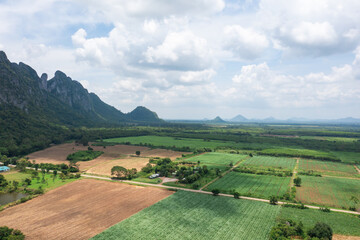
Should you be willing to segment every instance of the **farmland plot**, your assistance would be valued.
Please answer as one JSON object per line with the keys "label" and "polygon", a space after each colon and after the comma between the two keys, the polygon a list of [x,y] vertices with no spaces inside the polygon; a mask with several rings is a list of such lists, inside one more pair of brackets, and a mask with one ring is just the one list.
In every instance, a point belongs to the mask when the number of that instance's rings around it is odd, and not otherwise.
{"label": "farmland plot", "polygon": [[291,158],[277,157],[259,156],[255,156],[245,160],[245,161],[240,164],[243,165],[252,165],[266,167],[280,167],[286,169],[292,170],[295,166],[296,162],[296,160]]}
{"label": "farmland plot", "polygon": [[328,206],[333,207],[343,207],[347,208],[353,205],[350,199],[352,195],[360,199],[360,180],[353,179],[349,179],[330,177],[323,177],[301,176],[302,182],[301,187],[297,188],[296,199],[304,203],[312,204],[316,204]]}
{"label": "farmland plot", "polygon": [[300,162],[299,166],[299,170],[307,171],[312,170],[321,174],[322,175],[336,176],[351,177],[360,177],[360,176],[353,165],[342,163],[335,162],[321,161],[313,160],[301,159]]}
{"label": "farmland plot", "polygon": [[6,209],[0,213],[0,226],[5,225],[9,227],[19,229],[26,235],[27,239],[73,239],[75,240],[88,239],[99,233],[122,220],[172,194],[172,192],[165,190],[147,187],[147,188],[118,183],[95,180],[79,180],[55,189],[43,195],[22,204]]}
{"label": "farmland plot", "polygon": [[280,177],[268,175],[260,175],[240,173],[234,172],[230,172],[223,177],[208,186],[206,190],[220,189],[219,190],[224,193],[229,193],[234,190],[240,193],[240,195],[260,197],[263,198],[268,198],[272,195],[281,196],[285,194],[289,188],[291,177]]}
{"label": "farmland plot", "polygon": [[293,220],[297,222],[302,222],[306,231],[313,227],[317,222],[323,222],[329,225],[332,229],[335,234],[338,234],[354,236],[360,236],[360,218],[355,215],[342,213],[332,212],[323,212],[316,209],[304,209],[288,208],[282,207],[280,211],[279,218],[285,219],[289,219]]}
{"label": "farmland plot", "polygon": [[225,197],[214,197],[209,195],[180,191],[110,228],[93,238],[94,240],[123,239],[267,239],[271,228],[274,223],[279,210],[279,206],[274,206],[264,203]]}
{"label": "farmland plot", "polygon": [[247,157],[246,155],[230,154],[223,153],[211,152],[212,153],[207,153],[186,159],[183,161],[190,161],[188,162],[198,163],[198,161],[200,161],[200,165],[205,165],[209,168],[225,168],[229,167],[230,163],[235,164],[240,161]]}

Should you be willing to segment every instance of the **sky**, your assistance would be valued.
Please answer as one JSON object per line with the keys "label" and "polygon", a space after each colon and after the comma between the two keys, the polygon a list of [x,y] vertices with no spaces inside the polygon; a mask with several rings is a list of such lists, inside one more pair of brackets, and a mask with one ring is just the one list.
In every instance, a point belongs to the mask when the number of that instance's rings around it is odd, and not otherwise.
{"label": "sky", "polygon": [[0,0],[0,47],[12,62],[23,62],[34,68],[39,75],[46,73],[52,78],[56,70],[60,70],[92,92],[96,93],[102,100],[126,113],[140,105],[155,111],[162,119],[194,119],[213,118],[217,116],[228,119],[240,114],[248,118],[264,118],[272,116],[279,119],[296,118],[329,119],[360,116],[360,0],[241,0],[237,1],[213,0],[61,0]]}

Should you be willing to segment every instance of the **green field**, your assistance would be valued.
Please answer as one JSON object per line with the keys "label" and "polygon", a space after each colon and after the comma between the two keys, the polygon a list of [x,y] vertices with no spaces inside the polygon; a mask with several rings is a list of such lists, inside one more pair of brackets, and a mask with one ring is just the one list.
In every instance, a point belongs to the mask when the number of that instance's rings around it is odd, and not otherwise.
{"label": "green field", "polygon": [[334,162],[322,161],[313,160],[301,159],[299,165],[299,170],[302,171],[307,171],[312,170],[323,175],[335,176],[352,177],[360,177],[360,176],[353,165],[351,165],[343,163]]}
{"label": "green field", "polygon": [[210,195],[179,191],[163,200],[147,208],[127,219],[111,227],[93,238],[97,240],[120,239],[258,239],[260,240],[267,239],[270,231],[275,222],[275,219],[279,211],[280,207],[259,202],[223,197],[214,197]]}
{"label": "green field", "polygon": [[180,138],[169,137],[157,136],[141,136],[137,137],[127,137],[119,138],[105,139],[104,142],[120,143],[124,143],[129,142],[136,145],[139,144],[150,144],[159,147],[159,146],[170,147],[175,146],[179,148],[184,147],[188,147],[193,150],[199,148],[212,148],[228,146],[234,146],[235,144],[234,142],[216,141],[217,140],[205,141],[202,139]]}
{"label": "green field", "polygon": [[339,158],[332,153],[328,152],[320,151],[317,150],[303,149],[283,148],[276,148],[272,149],[266,149],[258,152],[258,154],[274,156],[279,157],[277,156],[293,157],[297,157],[315,159],[325,160],[334,161],[339,161],[340,163],[340,158]]}
{"label": "green field", "polygon": [[98,151],[88,150],[86,151],[78,151],[74,153],[70,154],[67,156],[67,160],[74,162],[81,161],[87,161],[92,160],[98,157],[104,153],[102,151]]}
{"label": "green field", "polygon": [[251,196],[263,198],[268,198],[272,195],[281,196],[285,194],[289,188],[289,184],[291,179],[290,177],[279,177],[268,175],[260,175],[240,173],[234,172],[230,172],[223,177],[208,186],[206,190],[220,189],[219,190],[224,193],[230,193],[233,189],[241,194],[239,195]]}
{"label": "green field", "polygon": [[224,169],[229,167],[230,163],[234,165],[238,162],[246,158],[248,156],[244,155],[234,154],[219,153],[215,152],[210,152],[212,153],[208,153],[202,154],[197,156],[182,160],[183,161],[187,161],[195,163],[199,163],[197,162],[200,161],[200,165],[205,165],[209,168],[215,168]]}
{"label": "green field", "polygon": [[282,207],[280,211],[279,218],[286,219],[291,219],[297,222],[302,222],[306,231],[313,227],[317,222],[323,222],[329,225],[332,229],[335,234],[347,235],[354,236],[360,236],[360,218],[357,216],[349,214],[330,212],[329,213],[318,210],[310,209],[302,209],[288,208]]}
{"label": "green field", "polygon": [[336,137],[320,136],[302,136],[299,138],[306,139],[311,139],[327,141],[331,141],[348,142],[355,142],[359,140],[358,138],[354,138],[348,137],[350,138],[344,137]]}
{"label": "green field", "polygon": [[301,187],[297,187],[296,199],[304,203],[312,204],[316,204],[326,206],[342,208],[347,208],[353,205],[350,199],[352,195],[360,199],[360,180],[330,177],[323,177],[301,176],[302,182]]}
{"label": "green field", "polygon": [[271,167],[280,167],[286,169],[291,170],[295,167],[296,161],[295,159],[279,157],[258,156],[257,156],[256,156],[249,158],[242,162],[241,165],[248,166],[252,166]]}
{"label": "green field", "polygon": [[334,151],[330,153],[334,154],[337,157],[341,159],[342,162],[349,163],[359,163],[360,165],[360,152],[346,152],[338,151]]}
{"label": "green field", "polygon": [[[59,175],[56,176],[55,181],[53,178],[53,174],[45,173],[45,182],[42,181],[42,173],[39,172],[39,180],[36,179],[32,179],[31,184],[27,188],[33,189],[37,189],[41,186],[43,190],[47,191],[58,187],[73,181],[78,180],[76,179],[65,179],[64,181],[59,178]],[[31,178],[31,174],[25,173],[16,172],[14,173],[4,175],[6,179],[6,180],[11,181],[15,181],[13,180],[20,182],[24,180],[26,178]]]}

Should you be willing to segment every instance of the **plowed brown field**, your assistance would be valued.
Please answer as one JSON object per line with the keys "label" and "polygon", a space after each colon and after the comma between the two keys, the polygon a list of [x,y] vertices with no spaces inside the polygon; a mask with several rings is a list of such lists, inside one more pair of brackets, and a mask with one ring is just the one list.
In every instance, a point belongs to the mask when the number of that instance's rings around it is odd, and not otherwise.
{"label": "plowed brown field", "polygon": [[118,183],[109,182],[97,180],[80,180],[68,184],[53,190],[41,196],[19,205],[12,207],[0,212],[0,226],[6,225],[12,228],[20,229],[27,237],[26,239],[88,239],[141,210],[148,207],[172,194],[172,192],[166,190],[148,187],[141,187]]}
{"label": "plowed brown field", "polygon": [[149,158],[133,157],[128,157],[126,158],[114,160],[109,160],[96,165],[87,170],[85,173],[102,175],[111,176],[111,170],[113,166],[121,166],[127,169],[135,168],[139,171],[149,162]]}
{"label": "plowed brown field", "polygon": [[[161,157],[163,158],[168,157],[173,160],[180,156],[187,153],[183,152],[179,152],[163,149],[152,149],[145,147],[140,146],[122,145],[116,145],[114,146],[108,146],[104,148],[100,146],[92,146],[93,149],[97,151],[103,151],[104,153],[99,157],[95,159],[90,161],[78,162],[81,171],[86,171],[93,167],[106,163],[111,160],[122,158],[128,159],[130,155],[135,155],[136,150],[141,152],[141,157]],[[77,151],[83,150],[87,150],[87,147],[79,145],[78,147],[75,143],[67,143],[54,146],[28,155],[30,161],[34,160],[38,163],[48,163],[59,164],[63,163],[68,164],[70,163],[66,159],[68,155]],[[132,161],[135,165],[128,165],[123,167],[130,168],[136,168],[139,170],[147,164],[147,160],[145,164],[139,164],[139,161]]]}

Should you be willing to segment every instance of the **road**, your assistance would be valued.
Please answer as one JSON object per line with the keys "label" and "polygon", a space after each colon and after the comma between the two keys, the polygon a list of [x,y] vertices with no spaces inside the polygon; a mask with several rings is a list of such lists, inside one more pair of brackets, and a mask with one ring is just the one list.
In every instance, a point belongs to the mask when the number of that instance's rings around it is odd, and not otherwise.
{"label": "road", "polygon": [[[177,190],[180,190],[192,192],[211,195],[212,193],[207,191],[190,189],[186,188],[182,188],[169,186],[156,184],[138,182],[127,180],[117,180],[120,182],[139,185],[146,186],[156,187],[161,188]],[[99,179],[104,180],[109,180],[113,181],[114,179],[108,177],[104,177],[85,174],[80,175],[83,177]],[[240,196],[239,198],[249,200],[262,202],[269,203],[269,200],[265,199],[249,197],[244,196]],[[351,211],[339,209],[335,209],[331,208],[330,210],[334,212],[348,213],[351,214],[360,215],[360,212]],[[320,207],[316,206],[308,205],[304,205],[307,207],[311,209],[320,209]],[[220,193],[219,196],[230,197],[234,197],[233,195]],[[278,203],[279,205],[288,204],[290,203],[284,202],[283,202],[279,201]]]}

